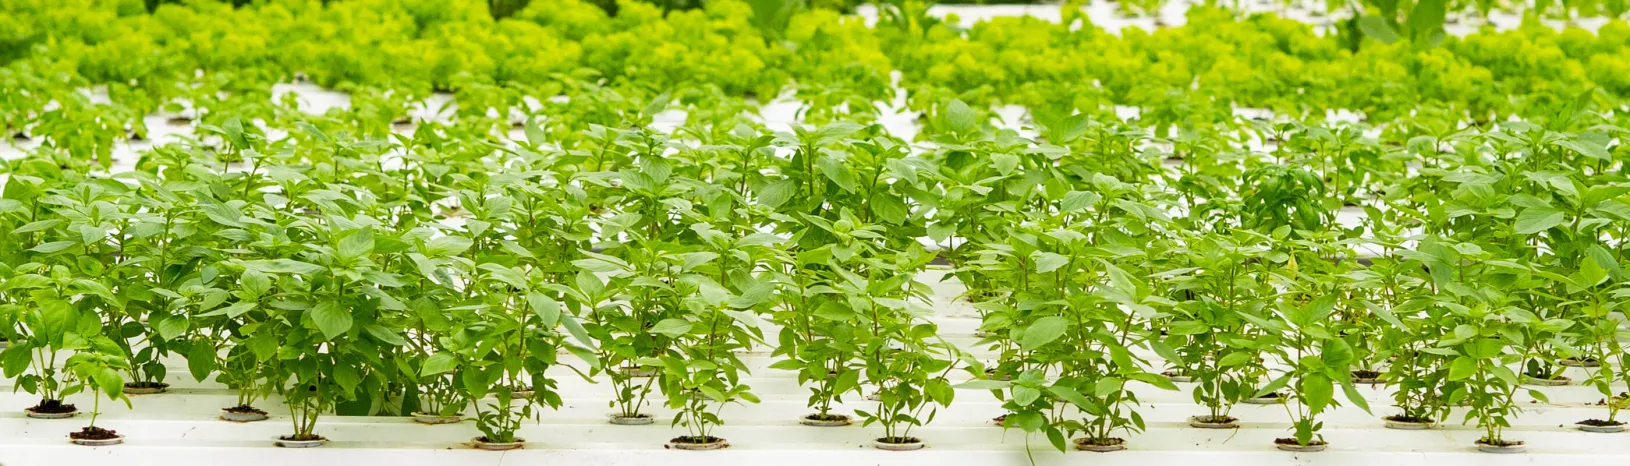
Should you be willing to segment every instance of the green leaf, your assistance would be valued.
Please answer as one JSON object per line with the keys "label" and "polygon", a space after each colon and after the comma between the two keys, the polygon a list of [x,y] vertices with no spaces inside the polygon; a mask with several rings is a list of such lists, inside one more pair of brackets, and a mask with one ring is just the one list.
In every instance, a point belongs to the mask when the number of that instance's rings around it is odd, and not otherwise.
{"label": "green leaf", "polygon": [[823,126],[816,130],[813,134],[816,144],[826,144],[836,142],[848,137],[866,127],[851,121],[838,121]]}
{"label": "green leaf", "polygon": [[240,302],[217,310],[220,314],[228,316],[230,318],[236,318],[256,308],[257,304],[254,302]]}
{"label": "green leaf", "polygon": [[28,250],[30,251],[43,254],[50,254],[62,251],[81,244],[76,241],[56,241],[40,244]]}
{"label": "green leaf", "polygon": [[1358,21],[1358,26],[1361,32],[1366,36],[1386,44],[1397,42],[1398,38],[1398,34],[1392,26],[1388,24],[1386,20],[1378,16],[1370,15],[1362,16]]}
{"label": "green leaf", "polygon": [[563,314],[561,317],[561,322],[567,329],[569,333],[585,347],[591,349],[595,347],[595,342],[581,324],[577,321],[576,317],[570,314]]}
{"label": "green leaf", "polygon": [[528,293],[528,302],[534,313],[540,317],[543,326],[547,328],[553,328],[559,323],[561,315],[561,308],[558,302],[547,296],[536,292]]}
{"label": "green leaf", "polygon": [[942,405],[949,405],[955,398],[954,390],[946,380],[942,379],[929,380],[923,387],[923,392],[935,403]]}
{"label": "green leaf", "polygon": [[371,253],[375,246],[374,235],[371,229],[363,229],[352,233],[341,240],[338,247],[337,252],[340,257],[350,259],[356,259]]}
{"label": "green leaf", "polygon": [[1058,398],[1069,402],[1081,408],[1086,409],[1090,407],[1095,407],[1097,406],[1072,387],[1060,385],[1053,385],[1046,388],[1048,391]]}
{"label": "green leaf", "polygon": [[191,348],[186,357],[189,371],[196,381],[202,382],[206,382],[216,366],[216,356],[215,348],[203,340],[192,343]]}
{"label": "green leaf", "polygon": [[623,265],[598,258],[577,259],[571,263],[576,267],[593,272],[599,272],[604,273],[622,271],[626,269]]}
{"label": "green leaf", "polygon": [[676,338],[686,334],[692,329],[693,323],[687,320],[674,318],[670,318],[660,321],[651,328],[650,332],[667,336],[671,338]]}
{"label": "green leaf", "polygon": [[1332,401],[1334,393],[1333,381],[1320,372],[1312,374],[1307,374],[1302,377],[1300,389],[1304,401],[1313,413],[1322,412]]}
{"label": "green leaf", "polygon": [[1144,372],[1134,372],[1127,377],[1131,380],[1140,381],[1165,390],[1176,391],[1180,389],[1168,377],[1161,375]]}
{"label": "green leaf", "polygon": [[189,327],[189,323],[186,318],[179,316],[168,316],[159,320],[154,327],[158,336],[164,340],[173,340],[186,332]]}
{"label": "green leaf", "polygon": [[1356,388],[1352,383],[1343,383],[1342,386],[1346,398],[1352,403],[1363,410],[1367,413],[1372,412],[1367,401],[1364,397]]}
{"label": "green leaf", "polygon": [[11,234],[16,235],[40,231],[44,231],[52,229],[66,222],[60,219],[50,219],[37,221],[26,224],[11,231]]}
{"label": "green leaf", "polygon": [[384,343],[395,346],[406,346],[408,342],[394,331],[381,325],[375,324],[368,324],[362,328],[370,335]]}
{"label": "green leaf", "polygon": [[930,238],[937,242],[942,242],[946,240],[956,233],[957,228],[956,224],[942,221],[927,226],[926,230]]}
{"label": "green leaf", "polygon": [[1386,322],[1392,325],[1398,329],[1407,331],[1411,329],[1403,322],[1396,317],[1391,310],[1386,309],[1384,306],[1380,306],[1367,301],[1363,303],[1366,308]]}
{"label": "green leaf", "polygon": [[1608,271],[1600,266],[1595,260],[1584,260],[1580,262],[1578,275],[1580,279],[1580,284],[1590,287],[1594,287],[1605,281],[1609,276]]}
{"label": "green leaf", "polygon": [[226,140],[231,143],[233,148],[241,151],[251,149],[247,139],[245,136],[243,124],[238,118],[234,117],[226,121],[221,128],[221,132]]}
{"label": "green leaf", "polygon": [[998,172],[1004,176],[1010,175],[1015,171],[1022,160],[1018,155],[1006,153],[993,153],[989,155],[992,167],[996,168]]}
{"label": "green leaf", "polygon": [[1095,396],[1099,398],[1106,398],[1113,394],[1121,389],[1124,383],[1121,379],[1114,377],[1100,377],[1095,384],[1094,389]]}
{"label": "green leaf", "polygon": [[203,206],[202,210],[209,219],[219,224],[230,227],[241,228],[246,225],[240,219],[244,216],[238,209],[226,204],[208,204]]}
{"label": "green leaf", "polygon": [[910,212],[909,207],[899,198],[886,192],[877,192],[871,198],[870,209],[882,221],[892,224],[904,224]]}
{"label": "green leaf", "polygon": [[1035,402],[1040,399],[1041,393],[1038,389],[1026,386],[1014,386],[1012,390],[1014,402],[1021,406],[1027,406]]}
{"label": "green leaf", "polygon": [[51,279],[41,275],[35,274],[22,274],[0,282],[0,291],[19,289],[32,289],[45,287],[51,285]]}
{"label": "green leaf", "polygon": [[958,389],[985,390],[1003,390],[1013,385],[1010,381],[990,380],[971,380],[953,386]]}
{"label": "green leaf", "polygon": [[461,371],[459,375],[459,381],[470,398],[477,399],[484,397],[489,393],[489,385],[486,378],[478,368],[472,368],[468,370]]}
{"label": "green leaf", "polygon": [[1594,244],[1585,250],[1587,257],[1599,267],[1606,271],[1610,277],[1621,280],[1626,279],[1626,272],[1621,266],[1615,253],[1600,244]]}
{"label": "green leaf", "polygon": [[452,256],[460,254],[469,249],[474,244],[471,239],[460,236],[442,236],[430,240],[426,245],[426,251],[427,255],[439,257],[446,256]]}
{"label": "green leaf", "polygon": [[543,130],[543,125],[535,121],[530,121],[523,125],[524,133],[529,144],[533,147],[545,147],[548,142],[548,138],[547,133]]}
{"label": "green leaf", "polygon": [[1419,0],[1415,5],[1408,19],[1412,36],[1418,39],[1425,39],[1429,33],[1442,29],[1446,19],[1447,0]]}
{"label": "green leaf", "polygon": [[950,101],[945,108],[945,117],[948,128],[957,133],[965,133],[973,129],[976,124],[976,119],[975,112],[964,102],[958,99]]}
{"label": "green leaf", "polygon": [[1021,347],[1027,350],[1032,350],[1058,339],[1068,327],[1068,321],[1061,316],[1048,316],[1037,320],[1024,330],[1019,342]]}
{"label": "green leaf", "polygon": [[1172,362],[1181,361],[1182,359],[1181,355],[1175,351],[1172,347],[1161,341],[1156,339],[1150,339],[1146,342],[1149,348],[1164,360]]}
{"label": "green leaf", "polygon": [[481,264],[482,269],[488,272],[487,277],[505,284],[517,290],[525,290],[530,288],[530,284],[525,273],[519,269],[508,267],[493,263]]}
{"label": "green leaf", "polygon": [[1476,361],[1469,357],[1461,356],[1455,359],[1451,364],[1449,370],[1448,379],[1452,381],[1466,380],[1476,374],[1477,366]]}
{"label": "green leaf", "polygon": [[1071,261],[1068,257],[1054,253],[1037,251],[1030,256],[1035,265],[1035,272],[1039,274],[1051,273]]}
{"label": "green leaf", "polygon": [[1250,353],[1235,351],[1237,352],[1230,352],[1222,358],[1218,360],[1217,365],[1219,367],[1226,368],[1244,364],[1251,361],[1254,353]]}
{"label": "green leaf", "polygon": [[345,394],[353,393],[362,380],[361,372],[355,363],[347,364],[342,362],[335,365],[333,371],[332,378]]}
{"label": "green leaf", "polygon": [[672,101],[671,94],[666,92],[652,98],[642,109],[640,115],[647,118],[653,117],[657,114],[663,112],[669,105]]}
{"label": "green leaf", "polygon": [[1525,210],[1518,215],[1514,224],[1514,231],[1518,234],[1529,235],[1548,230],[1563,223],[1564,219],[1564,213],[1553,209],[1531,208]]}
{"label": "green leaf", "polygon": [[459,366],[459,361],[456,356],[446,353],[438,352],[426,358],[421,368],[420,373],[421,376],[428,376],[440,374],[452,371]]}
{"label": "green leaf", "polygon": [[1080,191],[1072,191],[1064,196],[1059,205],[1059,210],[1064,213],[1071,213],[1082,210],[1098,202],[1102,198],[1097,194],[1092,192]]}
{"label": "green leaf", "polygon": [[124,384],[124,380],[119,370],[109,367],[104,367],[99,370],[94,372],[91,377],[94,382],[110,399],[117,400],[123,395]]}
{"label": "green leaf", "polygon": [[1047,437],[1050,444],[1056,449],[1061,452],[1067,452],[1067,440],[1064,433],[1058,428],[1049,426],[1045,431]]}
{"label": "green leaf", "polygon": [[330,340],[349,331],[354,323],[349,310],[333,302],[321,302],[310,313],[319,330]]}
{"label": "green leaf", "polygon": [[247,299],[255,299],[265,295],[271,288],[272,282],[269,276],[262,272],[251,269],[246,269],[244,273],[239,277],[240,290],[248,294]]}
{"label": "green leaf", "polygon": [[1606,147],[1594,142],[1580,139],[1566,139],[1556,142],[1557,145],[1584,156],[1600,160],[1611,160],[1612,156]]}
{"label": "green leaf", "polygon": [[818,171],[846,192],[854,193],[857,189],[857,183],[854,173],[839,160],[830,156],[824,156],[817,160],[816,167]]}
{"label": "green leaf", "polygon": [[246,262],[245,266],[251,269],[264,273],[290,273],[304,275],[316,275],[325,272],[325,268],[310,263],[288,259],[274,259],[267,261],[254,261]]}
{"label": "green leaf", "polygon": [[796,192],[799,185],[796,180],[788,179],[783,179],[768,183],[757,194],[757,199],[760,204],[771,208],[775,208],[780,206],[789,200]]}
{"label": "green leaf", "polygon": [[1274,393],[1288,385],[1291,378],[1291,374],[1286,374],[1272,380],[1266,385],[1258,389],[1259,390],[1251,395],[1253,397],[1262,397]]}
{"label": "green leaf", "polygon": [[1350,345],[1343,340],[1339,339],[1332,339],[1324,341],[1321,357],[1326,367],[1344,370],[1354,359],[1354,353]]}
{"label": "green leaf", "polygon": [[[1527,391],[1529,395],[1536,400],[1542,403],[1551,403],[1547,395],[1540,391],[1531,389]],[[1619,402],[1615,400],[1614,402]]]}

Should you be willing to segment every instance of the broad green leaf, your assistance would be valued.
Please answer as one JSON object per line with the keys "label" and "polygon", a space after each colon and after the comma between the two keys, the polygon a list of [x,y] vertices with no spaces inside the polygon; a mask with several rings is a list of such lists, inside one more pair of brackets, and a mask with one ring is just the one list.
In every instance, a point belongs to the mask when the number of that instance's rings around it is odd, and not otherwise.
{"label": "broad green leaf", "polygon": [[354,232],[341,240],[336,252],[341,258],[355,259],[372,253],[375,246],[374,234],[371,229],[363,229]]}
{"label": "broad green leaf", "polygon": [[760,204],[771,208],[775,208],[780,206],[792,198],[799,186],[798,181],[791,179],[783,179],[772,182],[766,184],[764,188],[757,193],[757,199]]}
{"label": "broad green leaf", "polygon": [[1019,342],[1021,347],[1027,350],[1032,350],[1058,339],[1064,333],[1068,326],[1068,322],[1065,318],[1058,316],[1049,316],[1038,319],[1024,330]]}
{"label": "broad green leaf", "polygon": [[1047,386],[1048,392],[1061,399],[1069,402],[1084,409],[1096,405],[1082,395],[1075,389],[1069,386],[1057,385]]}
{"label": "broad green leaf", "polygon": [[1332,380],[1320,373],[1307,374],[1302,377],[1300,389],[1305,402],[1313,413],[1318,413],[1328,407],[1333,398],[1334,388]]}
{"label": "broad green leaf", "polygon": [[50,230],[66,222],[60,219],[47,219],[33,222],[26,224],[11,231],[11,234],[16,235]]}
{"label": "broad green leaf", "polygon": [[985,390],[1000,390],[1008,388],[1013,384],[1009,381],[991,380],[971,380],[956,385],[953,387],[960,389]]}
{"label": "broad green leaf", "polygon": [[45,254],[50,254],[63,251],[81,244],[76,241],[55,241],[41,244],[29,249],[29,251]]}
{"label": "broad green leaf", "polygon": [[1531,208],[1523,211],[1516,218],[1514,225],[1514,231],[1518,234],[1529,235],[1548,230],[1563,223],[1564,219],[1564,213],[1556,210]]}
{"label": "broad green leaf", "polygon": [[336,337],[345,333],[350,330],[353,324],[353,319],[349,310],[336,303],[330,302],[323,302],[316,305],[310,313],[314,322],[327,339],[332,340]]}
{"label": "broad green leaf", "polygon": [[1059,254],[1047,252],[1038,251],[1032,254],[1031,259],[1035,265],[1035,272],[1039,274],[1051,273],[1066,264],[1071,260],[1067,257]]}
{"label": "broad green leaf", "polygon": [[1121,379],[1114,377],[1100,377],[1095,384],[1094,391],[1095,396],[1101,398],[1105,398],[1120,390],[1124,383]]}
{"label": "broad green leaf", "polygon": [[546,328],[553,328],[559,323],[561,315],[561,309],[559,303],[553,299],[540,293],[534,292],[528,294],[528,302],[533,311],[541,320],[541,324]]}
{"label": "broad green leaf", "polygon": [[241,228],[246,225],[241,221],[243,215],[240,210],[230,205],[217,203],[204,205],[202,209],[206,216],[213,221],[219,224],[230,227]]}
{"label": "broad green leaf", "polygon": [[406,346],[408,342],[394,331],[388,328],[378,324],[368,324],[363,327],[364,331],[369,335],[387,344],[395,346]]}
{"label": "broad green leaf", "polygon": [[1102,197],[1097,194],[1092,192],[1080,191],[1072,191],[1066,195],[1060,203],[1059,210],[1064,213],[1071,213],[1079,211],[1096,204]]}
{"label": "broad green leaf", "polygon": [[576,317],[570,314],[562,314],[561,319],[562,324],[567,328],[568,332],[586,348],[592,349],[596,347],[595,341],[577,319]]}
{"label": "broad green leaf", "polygon": [[658,322],[649,330],[650,332],[667,336],[671,338],[677,338],[689,332],[693,326],[693,323],[687,320],[674,318],[669,318]]}
{"label": "broad green leaf", "polygon": [[167,316],[159,320],[154,326],[157,335],[164,340],[173,340],[182,335],[189,329],[189,322],[185,317],[177,316]]}
{"label": "broad green leaf", "polygon": [[1364,397],[1356,388],[1352,383],[1341,383],[1345,395],[1348,400],[1356,406],[1368,413],[1372,412],[1367,401]]}
{"label": "broad green leaf", "polygon": [[1469,357],[1461,356],[1452,361],[1449,369],[1448,378],[1451,381],[1465,380],[1475,375],[1477,369],[1477,365],[1476,361]]}
{"label": "broad green leaf", "polygon": [[421,368],[420,373],[421,376],[428,376],[440,374],[454,370],[459,366],[459,361],[457,357],[451,354],[438,352],[426,358]]}
{"label": "broad green leaf", "polygon": [[945,116],[948,128],[953,131],[959,133],[966,133],[974,128],[976,124],[976,119],[975,112],[964,102],[958,99],[952,101],[945,106]]}
{"label": "broad green leaf", "polygon": [[1584,156],[1600,160],[1611,160],[1612,156],[1606,147],[1594,142],[1580,139],[1566,139],[1556,142],[1557,145]]}
{"label": "broad green leaf", "polygon": [[903,200],[891,194],[883,192],[879,192],[874,194],[871,198],[870,208],[877,218],[887,223],[894,224],[903,224],[906,220],[910,212],[908,207]]}
{"label": "broad green leaf", "polygon": [[460,236],[449,235],[435,238],[426,243],[426,253],[431,256],[435,257],[452,256],[460,254],[469,249],[474,244],[471,239]]}
{"label": "broad green leaf", "polygon": [[209,375],[215,370],[217,354],[214,347],[206,341],[196,341],[191,344],[191,348],[186,357],[189,371],[196,381],[207,382]]}
{"label": "broad green leaf", "polygon": [[1386,20],[1378,16],[1370,15],[1366,15],[1359,18],[1358,23],[1359,29],[1366,36],[1381,42],[1390,44],[1398,41],[1398,34],[1392,26],[1388,24]]}
{"label": "broad green leaf", "polygon": [[1041,393],[1038,389],[1026,386],[1014,386],[1012,390],[1014,402],[1021,406],[1027,406],[1035,402],[1040,399]]}
{"label": "broad green leaf", "polygon": [[1411,12],[1408,19],[1412,36],[1425,39],[1427,34],[1441,30],[1445,21],[1448,0],[1418,0]]}
{"label": "broad green leaf", "polygon": [[817,170],[840,188],[846,192],[855,192],[858,188],[857,182],[854,173],[837,158],[829,156],[823,156],[818,159],[816,165]]}

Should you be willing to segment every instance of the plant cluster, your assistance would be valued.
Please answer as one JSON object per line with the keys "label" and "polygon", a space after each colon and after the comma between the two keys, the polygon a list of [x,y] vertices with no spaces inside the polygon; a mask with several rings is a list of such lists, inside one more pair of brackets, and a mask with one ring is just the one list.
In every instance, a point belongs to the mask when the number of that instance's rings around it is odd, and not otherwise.
{"label": "plant cluster", "polygon": [[[879,113],[872,103],[894,97],[895,70],[911,111],[937,115],[940,103],[956,98],[975,104],[1017,104],[1050,115],[1085,113],[1104,119],[1129,106],[1165,136],[1185,126],[1231,121],[1236,107],[1260,108],[1311,119],[1327,118],[1327,110],[1350,109],[1377,123],[1406,118],[1421,104],[1484,123],[1539,113],[1593,90],[1593,110],[1615,109],[1630,90],[1624,49],[1630,26],[1614,18],[1592,32],[1579,28],[1553,29],[1531,15],[1519,28],[1501,31],[1489,26],[1463,36],[1443,35],[1441,14],[1408,15],[1421,7],[1384,2],[1352,6],[1354,22],[1322,34],[1313,26],[1270,14],[1196,5],[1182,27],[1105,31],[1066,4],[1064,25],[1028,17],[996,18],[966,27],[930,14],[926,2],[903,0],[880,3],[877,24],[798,2],[712,2],[690,11],[631,1],[612,15],[582,0],[541,0],[496,21],[486,1],[278,0],[242,5],[205,1],[160,4],[151,12],[132,0],[23,0],[0,5],[0,124],[7,133],[78,147],[105,159],[115,142],[148,134],[143,116],[159,111],[188,113],[225,103],[248,114],[219,115],[217,120],[263,118],[271,85],[309,78],[322,86],[369,94],[371,99],[418,101],[438,92],[456,93],[464,116],[508,118],[541,112],[539,98],[568,94],[587,83],[604,86],[621,98],[645,101],[662,94],[718,103],[719,97],[750,97],[763,103],[790,94],[810,104],[803,117],[820,123],[848,113],[868,123]],[[107,102],[64,91],[104,87]],[[1452,3],[1447,12],[1470,7]]]}
{"label": "plant cluster", "polygon": [[[1188,27],[1122,35],[1009,18],[958,30],[908,3],[895,4],[875,28],[838,15],[720,2],[686,13],[628,3],[617,16],[540,1],[496,24],[473,2],[355,2],[161,5],[149,15],[85,2],[81,17],[45,3],[10,3],[23,41],[2,52],[6,125],[28,138],[23,156],[0,165],[0,338],[0,374],[40,400],[33,414],[72,414],[67,398],[86,390],[98,400],[166,387],[168,361],[183,360],[189,376],[238,389],[237,415],[274,396],[290,407],[288,442],[320,442],[318,418],[329,413],[407,415],[435,423],[473,416],[482,448],[515,448],[523,425],[560,406],[562,376],[609,382],[611,423],[654,423],[653,403],[672,413],[679,448],[717,448],[725,405],[760,401],[747,382],[749,353],[764,350],[809,389],[807,425],[878,425],[880,449],[921,448],[915,434],[963,389],[993,390],[1007,412],[1001,424],[1044,436],[1057,449],[1115,450],[1147,425],[1139,412],[1143,385],[1173,391],[1190,379],[1196,426],[1230,426],[1236,403],[1267,400],[1285,406],[1289,449],[1324,446],[1322,414],[1343,403],[1371,409],[1355,384],[1386,384],[1398,412],[1388,420],[1427,426],[1456,416],[1484,430],[1480,444],[1501,449],[1524,396],[1545,402],[1543,385],[1568,382],[1563,366],[1588,366],[1580,381],[1603,394],[1606,417],[1585,426],[1615,427],[1629,371],[1617,324],[1626,301],[1625,238],[1630,235],[1630,189],[1616,89],[1598,83],[1576,57],[1618,55],[1619,22],[1598,35],[1533,27],[1447,39],[1437,49],[1402,43],[1349,50],[1285,20],[1199,8]],[[944,337],[923,273],[942,260],[978,315],[983,360]],[[271,84],[298,71],[348,90],[349,105],[315,114],[293,93],[271,100]],[[191,130],[176,140],[142,147],[131,169],[110,171],[115,145],[144,135],[154,110]],[[907,108],[922,111],[911,141],[881,123],[890,66],[900,67]],[[801,123],[771,127],[745,92],[774,95],[791,85],[802,98]],[[1419,60],[1483,71],[1485,88],[1436,81]],[[1026,123],[997,126],[989,102],[1029,104]],[[1232,104],[1291,110],[1262,120],[1232,116]],[[1342,108],[1373,112],[1371,122],[1340,122],[1326,114]],[[422,98],[439,89],[454,91],[451,106],[427,110]],[[1550,59],[1512,60],[1509,50],[1529,46]],[[1127,102],[1145,109],[1138,119],[1108,115]],[[677,112],[685,118],[671,133],[653,123]],[[1035,66],[977,66],[1011,58]],[[401,58],[445,51],[448,61]]]}

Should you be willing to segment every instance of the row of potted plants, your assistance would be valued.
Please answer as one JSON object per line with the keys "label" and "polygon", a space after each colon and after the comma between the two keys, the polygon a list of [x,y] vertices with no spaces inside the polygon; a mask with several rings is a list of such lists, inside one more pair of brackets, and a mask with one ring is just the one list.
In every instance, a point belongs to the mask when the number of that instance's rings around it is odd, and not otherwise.
{"label": "row of potted plants", "polygon": [[[1120,108],[1134,106],[1155,130],[1229,122],[1238,106],[1318,119],[1334,108],[1354,111],[1377,122],[1408,121],[1422,105],[1481,122],[1546,114],[1585,93],[1596,111],[1618,108],[1627,86],[1621,66],[1626,25],[1614,19],[1593,33],[1576,27],[1558,31],[1534,21],[1509,31],[1484,30],[1461,37],[1441,37],[1442,18],[1408,21],[1405,7],[1362,6],[1363,11],[1396,12],[1376,24],[1418,24],[1391,43],[1368,37],[1355,22],[1327,35],[1304,23],[1236,10],[1195,7],[1182,27],[1112,32],[1093,26],[1068,4],[1063,24],[1028,18],[997,18],[965,27],[929,14],[927,2],[884,2],[876,25],[824,9],[801,10],[793,3],[708,2],[703,9],[671,12],[635,1],[609,17],[600,7],[575,0],[539,0],[505,20],[494,21],[482,1],[404,2],[374,0],[253,2],[238,8],[219,2],[165,3],[150,13],[135,2],[12,1],[3,6],[6,36],[0,39],[0,80],[8,90],[0,117],[10,135],[80,144],[105,157],[115,142],[153,132],[142,117],[159,110],[200,116],[217,107],[233,108],[214,120],[263,118],[272,85],[307,77],[322,85],[357,91],[366,100],[422,100],[439,91],[458,94],[458,111],[469,116],[546,115],[560,110],[536,98],[578,94],[581,87],[601,87],[638,103],[666,93],[708,107],[744,95],[765,103],[790,94],[809,105],[804,118],[818,124],[844,114],[875,122],[874,102],[906,92],[905,110],[934,114],[945,100],[1023,105],[1044,116],[1089,113],[1106,120]],[[85,89],[106,89],[107,102],[79,94]]]}
{"label": "row of potted plants", "polygon": [[[1005,426],[1043,433],[1053,445],[1103,451],[1125,447],[1115,435],[1143,429],[1133,384],[1175,389],[1172,379],[1193,380],[1197,427],[1230,427],[1235,402],[1282,401],[1293,421],[1286,450],[1325,446],[1320,415],[1343,399],[1368,410],[1354,383],[1394,385],[1401,427],[1431,426],[1465,405],[1465,420],[1486,430],[1479,447],[1499,451],[1522,446],[1505,437],[1523,382],[1554,383],[1560,364],[1595,365],[1586,383],[1602,392],[1609,418],[1583,421],[1591,430],[1614,430],[1623,370],[1614,312],[1620,309],[1626,202],[1618,133],[1606,116],[1584,110],[1523,122],[1456,128],[1457,117],[1421,112],[1410,126],[1388,126],[1375,138],[1361,125],[1237,120],[1156,139],[1147,128],[1085,114],[1037,119],[1034,139],[983,122],[985,109],[946,99],[926,123],[929,144],[914,146],[875,125],[838,120],[776,133],[741,115],[748,104],[690,109],[688,122],[674,135],[652,130],[652,117],[673,102],[665,96],[651,100],[575,98],[572,111],[524,124],[515,137],[493,133],[506,119],[462,118],[380,137],[375,126],[407,111],[406,100],[368,101],[322,116],[275,104],[259,120],[200,125],[198,135],[144,151],[132,172],[107,174],[85,154],[95,147],[49,143],[6,165],[0,227],[11,240],[0,246],[0,329],[9,342],[0,365],[18,388],[43,398],[34,414],[71,414],[63,399],[81,390],[110,397],[165,387],[167,357],[181,357],[196,380],[216,379],[242,394],[222,417],[246,421],[265,417],[254,404],[274,392],[288,404],[294,429],[280,444],[316,446],[319,417],[358,405],[431,423],[453,421],[473,406],[482,448],[518,448],[520,426],[561,402],[550,367],[610,381],[612,423],[653,423],[645,401],[655,399],[675,412],[676,448],[719,449],[720,406],[758,401],[744,380],[743,352],[766,349],[811,390],[809,425],[879,424],[879,449],[921,448],[911,431],[955,399],[951,374],[966,370],[979,379],[961,388],[997,391],[1006,404]],[[930,315],[927,285],[914,277],[937,258],[947,261],[975,304],[994,360],[980,360],[943,339]],[[837,412],[839,401],[874,395],[875,409]],[[77,440],[110,440],[93,422]],[[590,87],[578,96],[616,96]]]}
{"label": "row of potted plants", "polygon": [[[1016,163],[1035,171],[1004,170],[994,159],[971,179],[995,180],[997,200],[1026,208],[965,210],[948,255],[980,304],[988,343],[1003,353],[990,374],[1012,381],[979,384],[1002,392],[1011,401],[1005,424],[1045,434],[1060,450],[1075,432],[1089,433],[1077,444],[1107,450],[1123,444],[1110,434],[1115,428],[1139,429],[1143,426],[1122,386],[1130,381],[1169,387],[1134,350],[1147,349],[1165,363],[1170,378],[1197,383],[1192,393],[1207,412],[1190,420],[1195,427],[1232,428],[1231,406],[1244,401],[1285,403],[1295,435],[1278,441],[1283,450],[1323,449],[1319,415],[1335,405],[1338,387],[1353,405],[1369,410],[1355,383],[1393,386],[1399,413],[1387,418],[1389,428],[1429,428],[1463,406],[1464,420],[1486,430],[1477,447],[1489,451],[1520,451],[1523,442],[1505,438],[1522,386],[1568,384],[1560,366],[1591,366],[1586,384],[1601,393],[1608,418],[1580,420],[1583,431],[1621,431],[1616,415],[1622,403],[1617,309],[1622,310],[1622,245],[1614,225],[1622,222],[1618,163],[1605,133],[1564,134],[1548,129],[1598,118],[1577,112],[1541,125],[1510,122],[1491,131],[1459,130],[1447,136],[1416,135],[1401,153],[1373,147],[1351,129],[1285,125],[1269,131],[1278,143],[1264,154],[1219,152],[1194,133],[1170,141],[1168,165],[1138,164],[1136,144],[1095,143],[1085,160],[1035,154]],[[1079,167],[1103,167],[1085,185],[1047,185]],[[1084,422],[1056,410],[1067,403],[1095,416]],[[1544,392],[1529,389],[1528,395],[1543,402]]]}

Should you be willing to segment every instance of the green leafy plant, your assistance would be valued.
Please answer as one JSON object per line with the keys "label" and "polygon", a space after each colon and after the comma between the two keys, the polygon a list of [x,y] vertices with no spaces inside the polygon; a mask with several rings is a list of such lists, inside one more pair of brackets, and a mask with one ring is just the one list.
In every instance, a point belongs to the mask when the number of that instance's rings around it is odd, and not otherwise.
{"label": "green leafy plant", "polygon": [[[1268,331],[1268,337],[1275,339],[1270,351],[1287,366],[1284,373],[1257,391],[1258,397],[1285,387],[1289,391],[1284,407],[1292,419],[1293,437],[1275,440],[1278,445],[1305,447],[1327,444],[1320,433],[1324,425],[1317,417],[1338,403],[1333,396],[1337,387],[1341,388],[1350,402],[1368,412],[1368,404],[1354,387],[1350,378],[1350,369],[1355,357],[1352,347],[1333,330],[1329,318],[1338,306],[1349,306],[1336,291],[1342,284],[1333,281],[1301,280],[1306,272],[1308,277],[1329,276],[1315,272],[1326,264],[1341,264],[1327,259],[1330,255],[1314,241],[1290,239],[1291,249],[1286,252],[1285,268],[1275,271],[1273,278],[1283,282],[1287,291],[1263,311],[1266,315],[1242,314],[1248,321]],[[1274,235],[1281,238],[1288,232],[1282,228]],[[1299,264],[1308,264],[1309,272],[1302,271]]]}
{"label": "green leafy plant", "polygon": [[[1365,36],[1389,44],[1404,38],[1415,44],[1434,46],[1443,41],[1445,34],[1443,27],[1448,4],[1448,0],[1421,0],[1413,2],[1400,2],[1396,0],[1374,0],[1361,3],[1355,2],[1355,13],[1350,24],[1354,26]],[[1375,10],[1366,14],[1358,11],[1359,5]]]}
{"label": "green leafy plant", "polygon": [[77,440],[104,440],[121,438],[115,431],[96,426],[96,421],[101,412],[100,402],[104,395],[111,400],[122,400],[129,406],[129,399],[123,394],[124,382],[121,373],[127,364],[119,348],[109,339],[98,337],[90,341],[87,348],[69,357],[65,364],[66,369],[73,374],[77,391],[83,391],[83,387],[89,387],[93,403],[88,425],[81,430],[70,434],[70,438]]}

